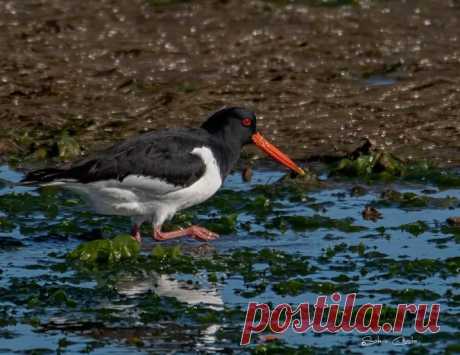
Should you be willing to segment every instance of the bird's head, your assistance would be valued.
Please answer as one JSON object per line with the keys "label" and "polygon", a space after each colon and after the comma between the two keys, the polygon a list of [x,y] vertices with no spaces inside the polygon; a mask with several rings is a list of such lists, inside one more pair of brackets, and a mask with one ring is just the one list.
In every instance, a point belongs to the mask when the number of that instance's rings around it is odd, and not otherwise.
{"label": "bird's head", "polygon": [[213,114],[203,123],[201,127],[213,135],[219,135],[222,139],[240,146],[253,143],[272,158],[300,175],[304,175],[306,173],[286,155],[276,147],[270,143],[257,131],[256,124],[256,115],[252,112],[244,108],[238,107],[232,107],[219,110]]}

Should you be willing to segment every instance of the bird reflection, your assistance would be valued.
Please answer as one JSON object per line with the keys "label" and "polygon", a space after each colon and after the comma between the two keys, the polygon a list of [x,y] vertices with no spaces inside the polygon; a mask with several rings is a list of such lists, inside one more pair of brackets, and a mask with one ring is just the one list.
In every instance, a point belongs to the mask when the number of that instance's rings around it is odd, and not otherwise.
{"label": "bird reflection", "polygon": [[179,301],[190,305],[203,304],[207,305],[214,309],[219,309],[223,308],[223,301],[216,287],[199,285],[201,286],[197,288],[196,282],[192,284],[182,280],[175,279],[170,275],[163,275],[152,272],[146,277],[134,277],[130,275],[121,278],[117,284],[117,291],[121,294],[129,297],[133,297],[152,292],[161,297],[174,297]]}

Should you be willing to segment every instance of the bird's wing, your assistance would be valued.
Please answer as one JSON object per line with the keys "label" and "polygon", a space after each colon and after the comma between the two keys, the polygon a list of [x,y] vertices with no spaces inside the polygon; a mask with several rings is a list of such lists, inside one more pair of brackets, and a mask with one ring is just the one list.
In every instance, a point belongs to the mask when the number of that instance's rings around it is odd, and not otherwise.
{"label": "bird's wing", "polygon": [[206,166],[200,157],[191,153],[194,148],[205,146],[207,137],[198,130],[190,135],[190,131],[179,130],[166,130],[148,133],[129,139],[117,144],[93,158],[87,159],[75,164],[67,169],[44,169],[29,173],[23,182],[46,182],[70,180],[82,183],[87,183],[108,180],[117,180],[133,186],[140,185],[144,186],[148,183],[155,185],[161,190],[169,191],[191,185],[204,174]]}

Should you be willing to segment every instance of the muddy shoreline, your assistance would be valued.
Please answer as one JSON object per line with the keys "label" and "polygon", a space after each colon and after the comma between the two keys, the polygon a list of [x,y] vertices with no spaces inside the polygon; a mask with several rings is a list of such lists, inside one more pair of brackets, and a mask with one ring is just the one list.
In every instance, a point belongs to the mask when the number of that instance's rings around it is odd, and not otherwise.
{"label": "muddy shoreline", "polygon": [[102,0],[79,6],[68,0],[31,0],[22,2],[7,1],[0,5],[0,154],[4,161],[14,157],[28,157],[33,161],[56,156],[56,141],[66,135],[81,146],[72,155],[87,154],[112,142],[147,130],[176,126],[196,126],[211,112],[225,105],[243,105],[254,109],[259,116],[259,128],[279,146],[298,159],[342,154],[353,149],[364,138],[370,138],[380,147],[406,159],[429,159],[442,165],[460,165],[460,59],[459,36],[460,3],[456,1],[359,1],[343,6],[312,6],[310,1],[166,1],[166,5],[157,6],[158,1],[135,0],[129,2]]}

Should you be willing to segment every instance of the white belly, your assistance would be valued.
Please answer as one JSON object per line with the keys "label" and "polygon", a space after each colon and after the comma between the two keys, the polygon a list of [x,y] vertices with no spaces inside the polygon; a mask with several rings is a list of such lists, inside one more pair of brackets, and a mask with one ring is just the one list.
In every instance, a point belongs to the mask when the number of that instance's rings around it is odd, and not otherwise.
{"label": "white belly", "polygon": [[83,195],[98,213],[112,215],[117,215],[137,217],[144,217],[152,220],[153,225],[160,225],[166,220],[170,218],[178,211],[203,202],[215,194],[222,184],[222,180],[217,162],[208,147],[194,148],[191,153],[201,157],[206,167],[203,176],[193,184],[185,188],[169,184],[159,179],[142,176],[129,175],[122,181],[115,180],[101,181],[85,184],[69,182],[57,182],[51,184],[59,185],[77,192]]}

